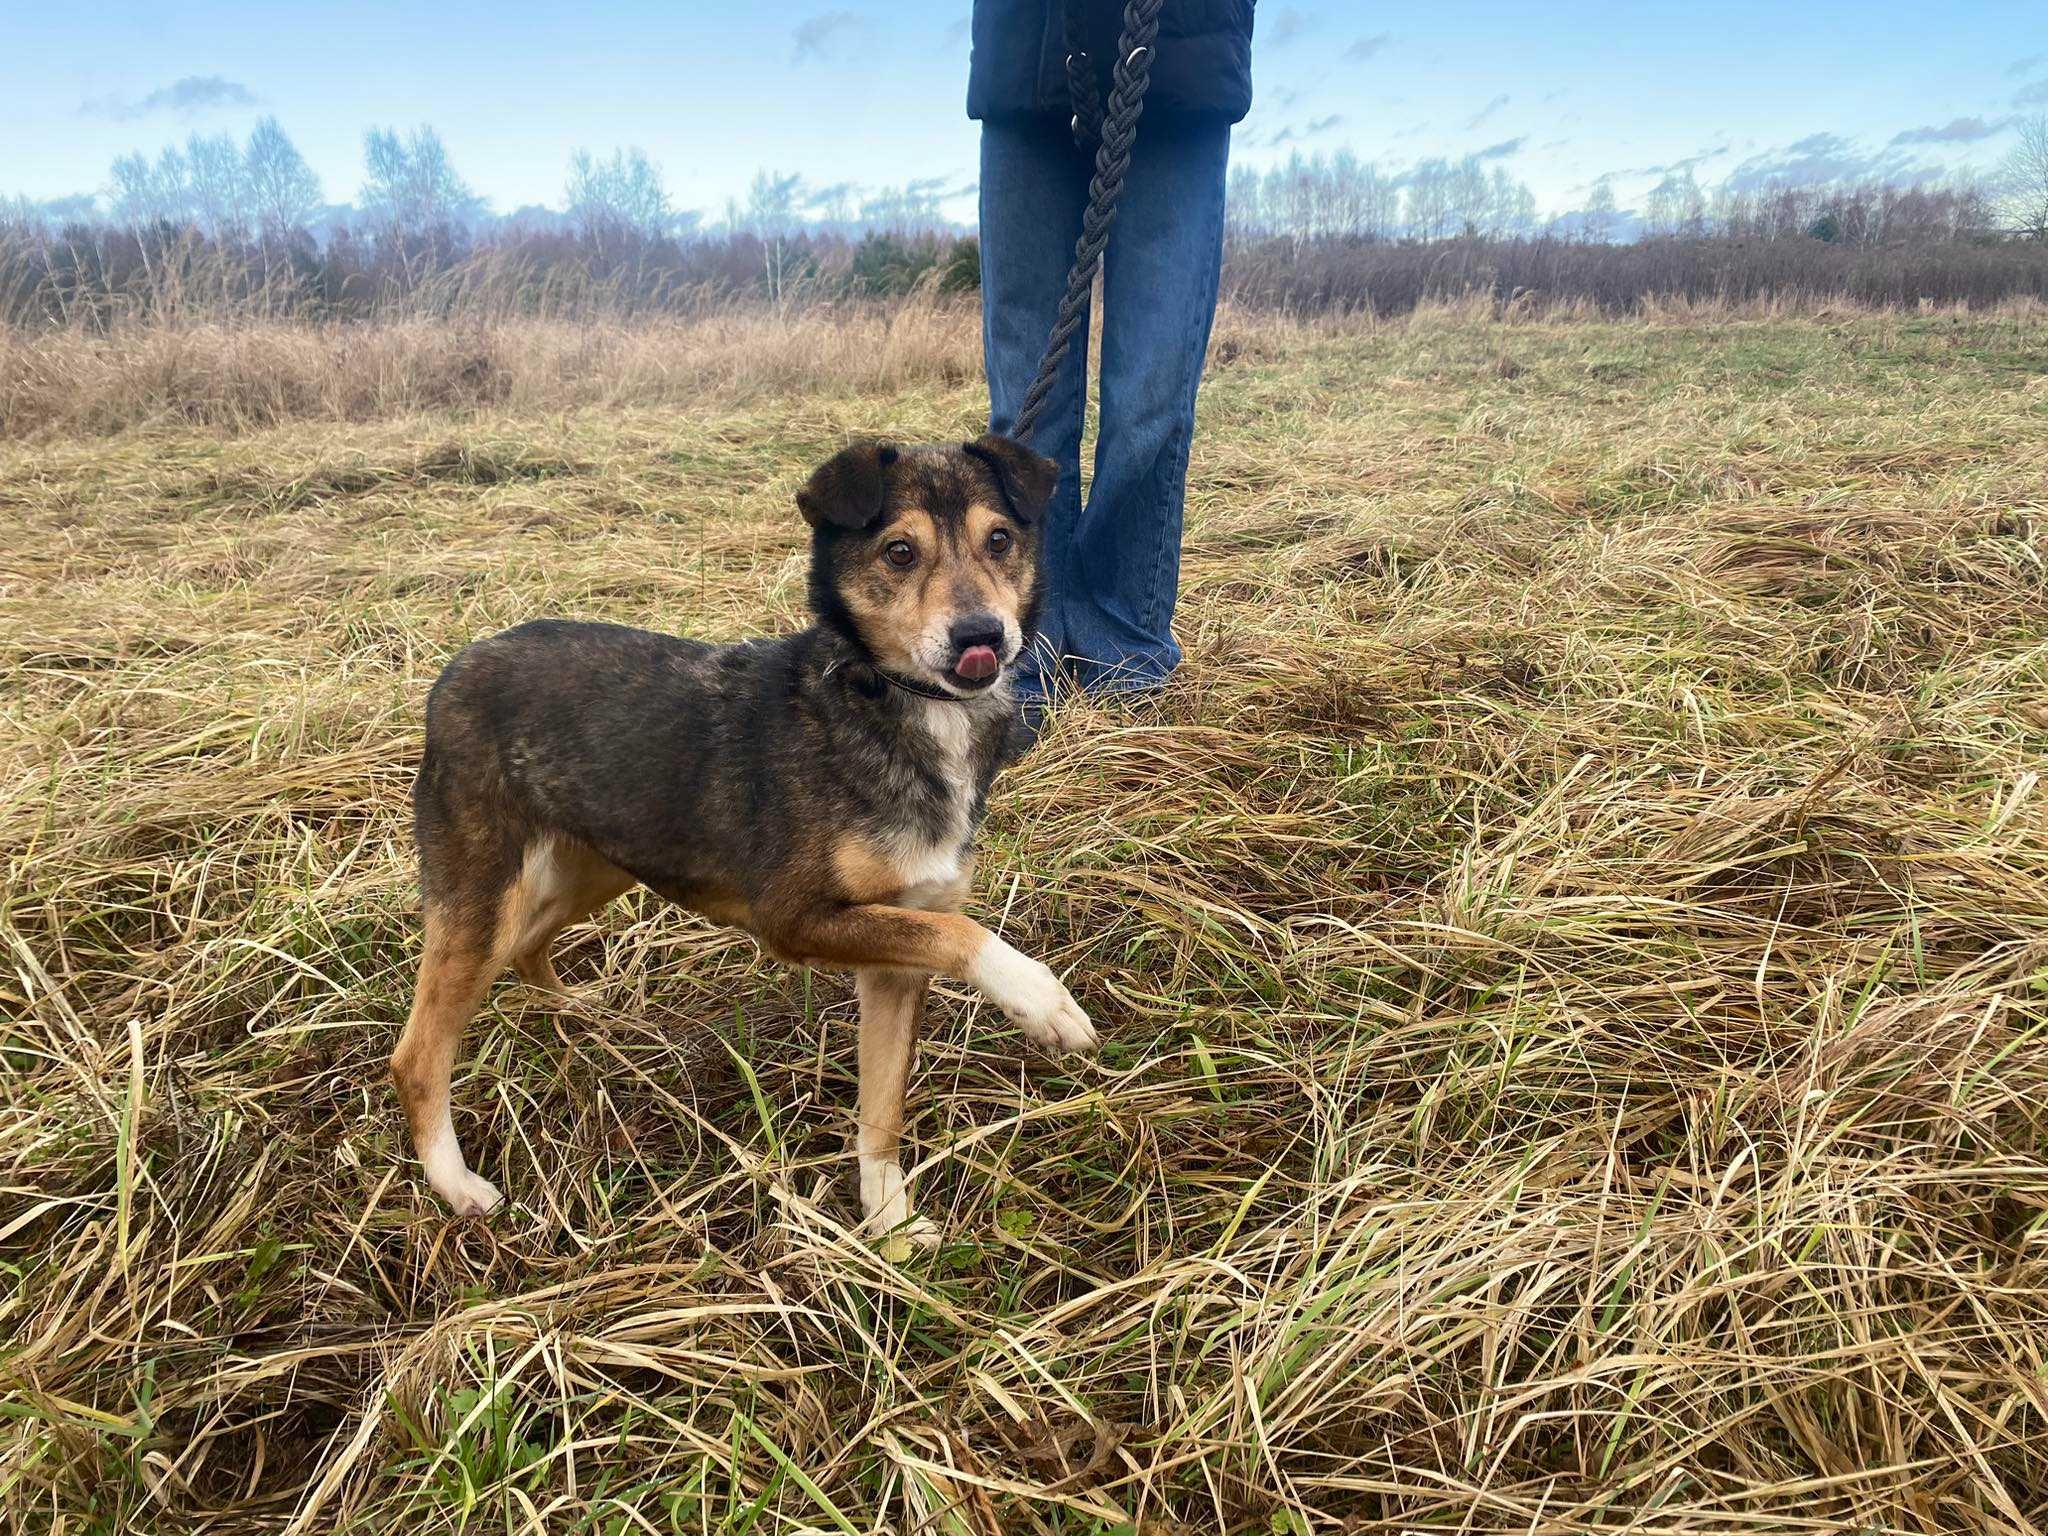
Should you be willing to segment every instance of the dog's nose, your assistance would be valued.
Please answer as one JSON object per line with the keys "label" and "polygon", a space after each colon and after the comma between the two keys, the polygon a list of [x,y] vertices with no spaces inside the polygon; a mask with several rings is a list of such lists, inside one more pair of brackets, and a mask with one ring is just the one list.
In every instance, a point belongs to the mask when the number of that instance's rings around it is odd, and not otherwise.
{"label": "dog's nose", "polygon": [[986,647],[1000,654],[1005,638],[1005,628],[1000,618],[992,612],[977,612],[957,617],[950,625],[948,639],[956,654],[980,647]]}

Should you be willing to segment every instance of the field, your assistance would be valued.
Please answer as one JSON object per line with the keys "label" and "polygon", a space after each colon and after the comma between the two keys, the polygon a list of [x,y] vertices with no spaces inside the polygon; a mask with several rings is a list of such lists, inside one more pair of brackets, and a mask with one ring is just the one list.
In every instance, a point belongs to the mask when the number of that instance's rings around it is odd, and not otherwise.
{"label": "field", "polygon": [[2048,313],[1665,312],[1625,321],[1426,307],[1396,322],[1225,317],[1202,402],[1188,518],[1183,677],[1156,709],[1068,708],[998,789],[983,846],[978,910],[1065,975],[1108,1036],[1099,1063],[1037,1060],[999,1018],[943,987],[913,1086],[915,1180],[947,1246],[898,1268],[853,1235],[851,985],[766,964],[749,941],[636,895],[567,938],[568,1008],[502,983],[472,1033],[455,1114],[474,1162],[513,1202],[489,1221],[450,1221],[409,1161],[385,1069],[418,944],[406,803],[427,684],[465,640],[541,612],[597,616],[722,638],[800,622],[803,564],[792,490],[849,433],[959,438],[983,409],[972,313],[918,300],[902,308],[648,324],[0,335],[0,947],[0,1512],[9,1531],[708,1533],[2037,1532],[2048,1520]]}

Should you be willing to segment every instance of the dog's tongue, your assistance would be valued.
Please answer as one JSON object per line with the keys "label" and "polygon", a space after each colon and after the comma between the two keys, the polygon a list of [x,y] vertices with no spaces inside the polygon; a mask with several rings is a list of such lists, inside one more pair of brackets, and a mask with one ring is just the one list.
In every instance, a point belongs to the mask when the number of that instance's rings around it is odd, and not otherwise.
{"label": "dog's tongue", "polygon": [[962,652],[955,664],[954,669],[959,676],[971,680],[977,680],[994,675],[999,668],[999,662],[993,648],[983,645],[971,647]]}

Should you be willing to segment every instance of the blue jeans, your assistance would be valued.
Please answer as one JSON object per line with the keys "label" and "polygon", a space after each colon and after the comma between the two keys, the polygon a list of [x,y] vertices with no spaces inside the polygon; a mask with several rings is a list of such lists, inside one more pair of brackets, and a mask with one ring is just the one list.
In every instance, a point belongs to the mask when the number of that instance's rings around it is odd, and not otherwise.
{"label": "blue jeans", "polygon": [[[1045,529],[1045,598],[1037,652],[1040,669],[1019,677],[1020,693],[1042,692],[1054,660],[1090,692],[1156,686],[1181,659],[1170,629],[1177,593],[1185,480],[1196,397],[1217,296],[1221,260],[1229,128],[1224,123],[1140,121],[1130,169],[1104,259],[1099,431],[1089,492],[1082,503],[1080,464],[1088,330],[1078,332],[1031,443],[1062,466]],[[1088,195],[1093,155],[1077,150],[1064,120],[984,122],[981,135],[980,218],[985,362],[991,399],[991,431],[1007,432],[1037,371],[1066,283]]]}

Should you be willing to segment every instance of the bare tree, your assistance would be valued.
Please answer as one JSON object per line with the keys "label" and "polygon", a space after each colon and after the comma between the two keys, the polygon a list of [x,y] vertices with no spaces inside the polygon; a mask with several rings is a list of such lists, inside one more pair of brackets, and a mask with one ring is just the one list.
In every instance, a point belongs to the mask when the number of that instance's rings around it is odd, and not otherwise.
{"label": "bare tree", "polygon": [[1399,195],[1395,184],[1379,170],[1377,165],[1369,162],[1362,168],[1360,195],[1362,233],[1377,242],[1393,239],[1399,226]]}
{"label": "bare tree", "polygon": [[1695,240],[1705,236],[1709,218],[1707,199],[1689,166],[1679,173],[1667,174],[1649,194],[1646,203],[1645,222],[1652,234],[1665,237]]}
{"label": "bare tree", "polygon": [[175,148],[165,148],[154,162],[139,151],[117,157],[111,168],[108,201],[113,220],[119,225],[135,229],[163,225],[187,225],[192,218],[189,176],[184,155]]}
{"label": "bare tree", "polygon": [[357,200],[368,223],[380,238],[406,238],[447,232],[481,210],[483,203],[454,171],[444,144],[433,128],[423,125],[402,138],[396,130],[372,129],[365,137],[366,180]]}
{"label": "bare tree", "polygon": [[211,137],[194,134],[188,138],[185,154],[189,180],[191,212],[201,231],[216,238],[239,240],[247,236],[249,222],[242,153],[231,137],[225,134]]}
{"label": "bare tree", "polygon": [[2000,213],[2003,224],[2014,233],[2035,240],[2048,240],[2048,113],[2041,113],[2017,123],[2017,140],[1999,168]]}
{"label": "bare tree", "polygon": [[1511,176],[1504,167],[1495,166],[1489,182],[1487,232],[1493,239],[1522,238],[1534,233],[1536,221],[1535,197],[1528,186]]}
{"label": "bare tree", "polygon": [[1425,242],[1441,240],[1451,232],[1450,168],[1442,159],[1420,161],[1409,174],[1404,210],[1408,231],[1411,237]]}
{"label": "bare tree", "polygon": [[[1298,244],[1327,236],[1382,241],[1394,238],[1401,224],[1400,183],[1387,177],[1376,164],[1361,160],[1346,148],[1326,159],[1321,153],[1304,159],[1297,151],[1287,161],[1264,172],[1242,165],[1232,167],[1227,192],[1227,226],[1233,238],[1252,239],[1285,236]],[[1434,199],[1427,165],[1406,179],[1411,187],[1419,177],[1424,183],[1423,211]]]}
{"label": "bare tree", "polygon": [[750,187],[743,216],[744,226],[762,242],[765,282],[771,297],[779,301],[784,296],[789,243],[796,226],[795,208],[803,185],[800,175],[757,170]]}
{"label": "bare tree", "polygon": [[1448,232],[1472,236],[1483,233],[1487,227],[1491,202],[1489,182],[1483,166],[1476,156],[1467,155],[1450,170],[1447,187],[1449,203],[1447,219]]}
{"label": "bare tree", "polygon": [[1583,233],[1586,240],[1593,243],[1606,244],[1612,239],[1618,215],[1617,203],[1610,183],[1604,179],[1595,185],[1588,199],[1583,218]]}
{"label": "bare tree", "polygon": [[321,205],[321,183],[273,116],[260,118],[249,137],[244,156],[244,176],[249,213],[259,235],[267,242],[282,241],[309,224]]}
{"label": "bare tree", "polygon": [[633,239],[653,240],[673,229],[674,216],[659,168],[638,148],[616,151],[603,161],[580,149],[573,157],[565,195],[568,214],[584,235],[600,247]]}
{"label": "bare tree", "polygon": [[1266,216],[1263,204],[1264,179],[1261,172],[1240,161],[1232,164],[1229,172],[1226,195],[1226,225],[1230,234],[1242,238],[1256,238],[1270,233],[1270,223]]}
{"label": "bare tree", "polygon": [[941,229],[945,223],[940,205],[945,183],[941,178],[923,178],[898,186],[882,186],[863,198],[860,207],[859,222],[864,232],[892,235],[901,238],[929,235]]}

